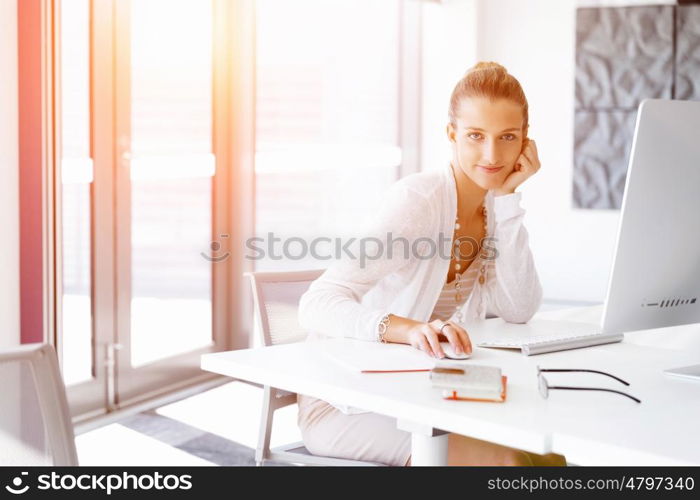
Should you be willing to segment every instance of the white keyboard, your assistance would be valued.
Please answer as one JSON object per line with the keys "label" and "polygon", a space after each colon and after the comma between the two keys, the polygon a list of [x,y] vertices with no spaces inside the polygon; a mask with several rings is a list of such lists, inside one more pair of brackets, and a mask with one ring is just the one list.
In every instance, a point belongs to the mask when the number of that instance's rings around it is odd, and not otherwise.
{"label": "white keyboard", "polygon": [[623,340],[624,334],[610,334],[592,333],[588,334],[572,333],[553,334],[530,336],[500,336],[496,339],[483,340],[476,343],[480,347],[521,349],[522,354],[527,355],[531,355],[563,350],[579,348],[603,344],[619,342]]}

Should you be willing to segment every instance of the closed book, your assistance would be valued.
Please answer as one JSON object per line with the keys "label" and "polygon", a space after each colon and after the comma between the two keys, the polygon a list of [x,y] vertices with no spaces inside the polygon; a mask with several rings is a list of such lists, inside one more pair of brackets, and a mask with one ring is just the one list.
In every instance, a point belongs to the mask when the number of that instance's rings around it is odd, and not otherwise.
{"label": "closed book", "polygon": [[507,377],[503,376],[499,367],[474,365],[455,364],[440,362],[431,370],[430,375],[432,386],[442,391],[442,396],[447,399],[458,400],[484,401],[503,402],[506,398]]}

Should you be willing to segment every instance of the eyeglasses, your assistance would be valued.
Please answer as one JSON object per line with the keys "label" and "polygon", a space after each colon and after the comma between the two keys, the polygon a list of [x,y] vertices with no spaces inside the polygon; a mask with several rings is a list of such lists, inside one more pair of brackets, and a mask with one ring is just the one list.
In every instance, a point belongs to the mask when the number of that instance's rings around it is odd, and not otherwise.
{"label": "eyeglasses", "polygon": [[619,394],[629,398],[641,404],[641,401],[630,394],[612,389],[587,387],[563,386],[550,386],[544,376],[542,372],[584,372],[601,374],[612,378],[628,386],[631,384],[615,376],[605,372],[595,370],[581,369],[543,369],[538,366],[537,368],[539,391],[543,398],[547,399],[550,390],[585,390],[611,392]]}

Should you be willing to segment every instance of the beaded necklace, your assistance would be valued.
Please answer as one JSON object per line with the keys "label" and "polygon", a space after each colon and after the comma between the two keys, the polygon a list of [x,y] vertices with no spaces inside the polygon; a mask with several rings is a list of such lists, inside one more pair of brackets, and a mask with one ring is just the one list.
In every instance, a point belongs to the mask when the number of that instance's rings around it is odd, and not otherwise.
{"label": "beaded necklace", "polygon": [[[461,309],[462,294],[461,293],[462,279],[461,264],[457,258],[455,265],[455,290],[456,288],[455,298],[456,306],[455,304],[456,319],[461,325],[463,317]],[[455,232],[453,240],[455,245],[455,251],[456,255],[459,255],[459,248],[460,242],[457,237],[457,232],[461,227],[459,220],[459,214],[455,218]],[[486,203],[484,199],[484,204],[482,207],[482,213],[484,217],[484,237],[488,237],[488,223]],[[480,284],[484,285],[485,279],[485,266],[482,265],[478,279]]]}

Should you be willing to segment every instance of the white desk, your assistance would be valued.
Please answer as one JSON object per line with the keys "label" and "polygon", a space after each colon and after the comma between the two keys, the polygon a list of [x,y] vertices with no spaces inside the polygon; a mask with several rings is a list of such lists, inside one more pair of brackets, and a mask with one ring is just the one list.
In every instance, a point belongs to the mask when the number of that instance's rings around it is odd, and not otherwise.
{"label": "white desk", "polygon": [[[700,384],[662,375],[662,369],[700,363],[700,324],[630,334],[620,343],[526,357],[515,351],[476,348],[469,363],[498,365],[509,378],[507,402],[502,404],[442,400],[438,391],[431,388],[427,372],[372,374],[355,373],[345,369],[322,354],[324,342],[361,342],[345,339],[291,344],[203,355],[201,367],[205,370],[365,409],[397,418],[399,427],[413,432],[412,464],[444,464],[446,460],[446,436],[433,430],[452,432],[541,454],[551,452],[564,454],[569,462],[584,465],[700,465],[700,434],[697,429],[700,412]],[[620,395],[587,391],[552,391],[546,401],[538,394],[536,365],[546,368],[582,368],[603,370],[626,380],[632,385],[627,387],[605,376],[593,374],[547,374],[550,385],[581,385],[612,388],[628,392],[642,400],[640,405]],[[539,318],[595,322],[602,312],[599,306],[538,313]]]}

